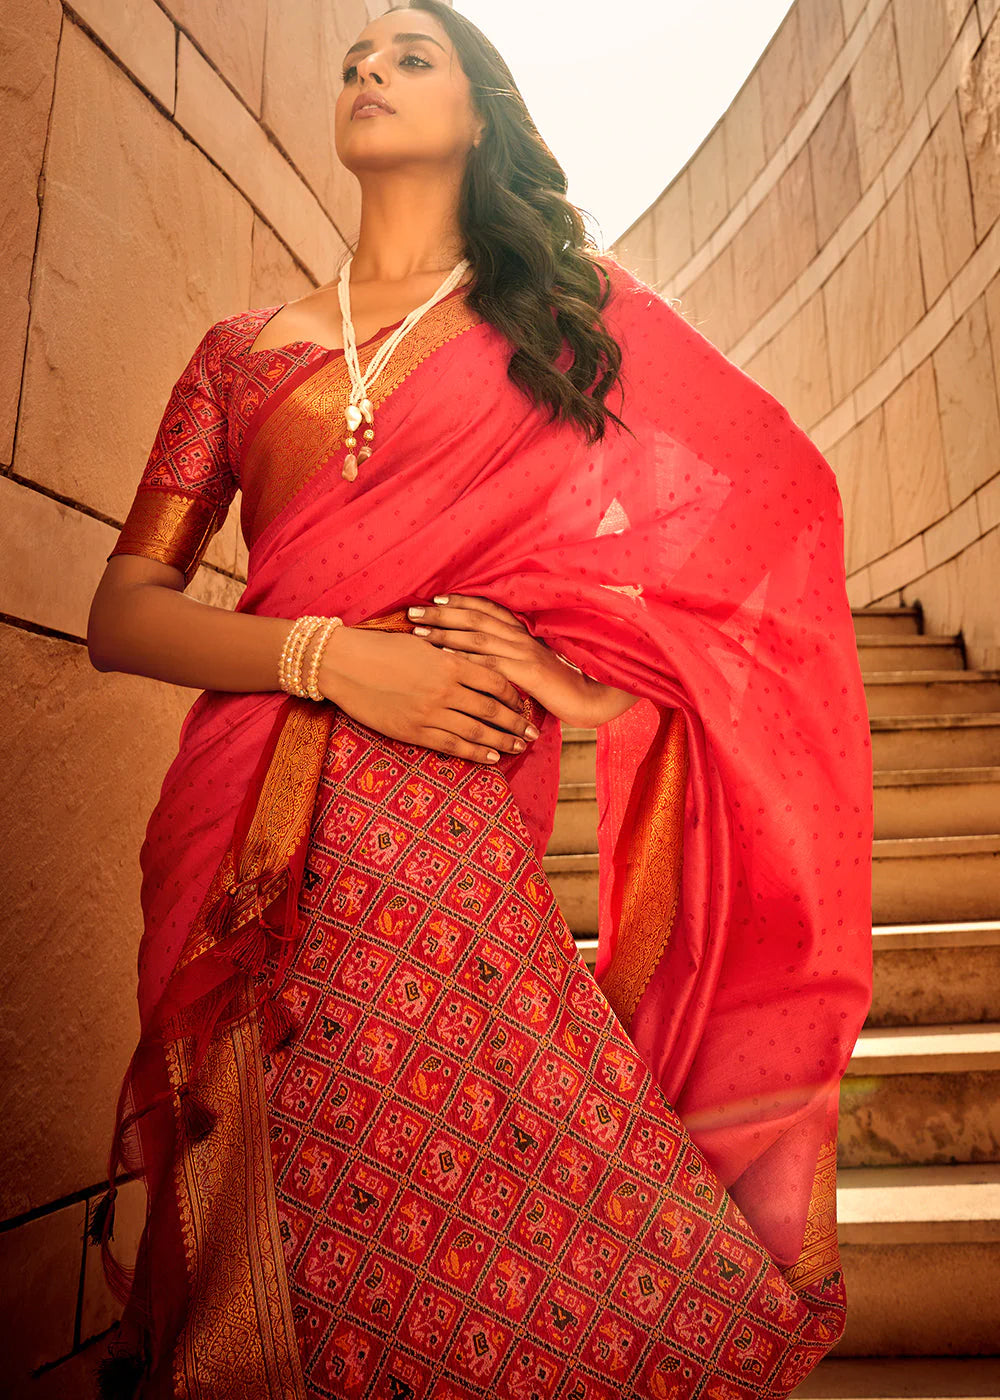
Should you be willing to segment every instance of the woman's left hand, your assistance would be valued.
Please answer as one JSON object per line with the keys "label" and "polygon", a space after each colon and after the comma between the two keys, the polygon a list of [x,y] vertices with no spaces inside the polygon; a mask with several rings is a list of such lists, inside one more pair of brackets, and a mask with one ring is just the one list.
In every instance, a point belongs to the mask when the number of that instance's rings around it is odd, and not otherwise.
{"label": "woman's left hand", "polygon": [[513,612],[486,598],[443,594],[442,601],[410,607],[407,614],[416,625],[413,633],[446,650],[460,651],[485,666],[498,669],[505,678],[525,691],[568,727],[594,728],[628,709],[638,697],[598,682],[564,662],[545,642],[533,636]]}

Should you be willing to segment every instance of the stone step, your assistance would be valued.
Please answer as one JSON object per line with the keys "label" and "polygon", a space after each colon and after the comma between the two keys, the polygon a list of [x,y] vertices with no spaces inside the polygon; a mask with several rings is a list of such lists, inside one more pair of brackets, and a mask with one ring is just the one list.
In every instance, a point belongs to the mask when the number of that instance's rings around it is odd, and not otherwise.
{"label": "stone step", "polygon": [[[1000,710],[959,714],[870,716],[874,770],[1000,765]],[[564,728],[560,776],[565,783],[594,782],[596,755],[596,730]]]}
{"label": "stone step", "polygon": [[992,671],[925,671],[869,672],[864,679],[865,693],[870,717],[965,713],[1000,710],[1000,673]]}
{"label": "stone step", "polygon": [[833,1356],[963,1356],[994,1355],[1000,1331],[1000,1165],[956,1166],[859,1168],[840,1170],[838,1182],[838,1231],[849,1302],[846,1332]]}
{"label": "stone step", "polygon": [[872,1004],[866,1024],[873,1027],[918,1025],[971,1024],[1000,1019],[1000,920],[889,925],[873,928],[874,987]]}
{"label": "stone step", "polygon": [[[877,924],[938,922],[946,919],[981,920],[1000,918],[1000,834],[990,833],[980,835],[906,838],[875,841],[873,849],[873,921]],[[598,861],[597,853],[545,855],[543,864],[560,908],[574,934],[596,936]]]}
{"label": "stone step", "polygon": [[891,769],[981,766],[1000,764],[1000,711],[984,713],[870,717],[874,771]]}
{"label": "stone step", "polygon": [[[873,928],[873,999],[865,1027],[903,1027],[911,1025],[977,1024],[1000,1019],[1000,920],[889,925]],[[580,936],[576,941],[583,961],[592,970],[597,962],[597,938]]]}
{"label": "stone step", "polygon": [[792,1394],[789,1400],[962,1400],[997,1400],[1000,1395],[1000,1356],[989,1357],[897,1358],[826,1358]]}
{"label": "stone step", "polygon": [[965,666],[964,648],[959,636],[888,636],[864,635],[858,638],[858,652],[862,672],[924,670],[936,669],[947,670],[962,670]]}
{"label": "stone step", "polygon": [[922,617],[919,607],[900,607],[876,606],[852,610],[852,614],[855,632],[858,637],[876,635],[904,636],[922,633]]}
{"label": "stone step", "polygon": [[838,1160],[844,1168],[1000,1162],[1000,1021],[973,1026],[956,1025],[897,1028],[866,1028],[859,1037],[841,1087]]}
{"label": "stone step", "polygon": [[[1000,831],[1000,765],[971,768],[886,770],[874,774],[874,821],[876,838],[982,834]],[[562,782],[559,788],[554,824],[547,850],[549,854],[566,854],[597,849],[597,813],[595,782]]]}

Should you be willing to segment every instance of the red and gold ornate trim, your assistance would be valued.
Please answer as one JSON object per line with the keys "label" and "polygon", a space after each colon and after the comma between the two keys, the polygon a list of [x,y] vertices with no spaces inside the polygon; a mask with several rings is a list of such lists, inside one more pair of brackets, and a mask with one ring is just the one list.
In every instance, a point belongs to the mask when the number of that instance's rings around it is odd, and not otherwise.
{"label": "red and gold ornate trim", "polygon": [[120,554],[140,555],[178,568],[183,572],[185,585],[190,582],[214,533],[220,524],[218,506],[201,495],[168,488],[139,486],[114,548],[107,558]]}
{"label": "red and gold ornate trim", "polygon": [[618,936],[611,962],[598,984],[626,1030],[668,942],[675,919],[681,885],[685,801],[688,767],[686,731],[683,712],[677,708],[664,715],[645,762],[621,903]]}

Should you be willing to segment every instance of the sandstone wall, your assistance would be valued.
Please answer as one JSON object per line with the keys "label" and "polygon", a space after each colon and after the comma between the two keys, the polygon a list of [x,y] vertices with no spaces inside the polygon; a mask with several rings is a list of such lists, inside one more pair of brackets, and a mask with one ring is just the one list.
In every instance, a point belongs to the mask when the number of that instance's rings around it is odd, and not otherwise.
{"label": "sandstone wall", "polygon": [[711,341],[782,401],[831,462],[839,480],[846,516],[845,550],[851,603],[920,602],[929,632],[964,632],[971,665],[1000,667],[1000,416],[1000,16],[996,0],[797,0],[734,101],[685,167],[611,250],[627,267],[672,299]]}
{"label": "sandstone wall", "polygon": [[[4,133],[0,371],[0,727],[6,768],[0,803],[3,916],[0,928],[0,1112],[5,1150],[0,1155],[0,1335],[5,1393],[24,1395],[28,1372],[62,1359],[117,1316],[94,1251],[82,1248],[87,1211],[101,1193],[118,1084],[136,1038],[135,961],[140,932],[138,850],[184,715],[198,692],[91,668],[84,643],[90,601],[146,460],[169,391],[208,324],[238,310],[287,300],[330,278],[358,219],[357,183],[335,162],[332,121],[342,53],[384,0],[72,0],[0,0],[0,128]],[[188,592],[205,601],[231,607],[246,580],[237,501]],[[119,1234],[125,1246],[136,1231],[138,1196],[125,1192]]]}

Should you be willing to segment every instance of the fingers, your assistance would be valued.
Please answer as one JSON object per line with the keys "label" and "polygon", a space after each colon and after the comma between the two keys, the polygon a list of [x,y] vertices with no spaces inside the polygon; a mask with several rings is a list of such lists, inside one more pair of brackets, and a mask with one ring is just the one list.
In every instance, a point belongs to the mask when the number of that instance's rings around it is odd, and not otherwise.
{"label": "fingers", "polygon": [[454,609],[478,611],[515,627],[523,631],[527,630],[520,618],[509,609],[487,598],[452,593],[443,595],[436,595],[432,602],[440,609],[443,605]]}
{"label": "fingers", "polygon": [[531,636],[524,627],[517,623],[511,623],[499,614],[506,611],[489,604],[489,608],[447,605],[443,606],[416,605],[408,609],[408,617],[417,624],[413,633],[437,645],[470,652],[490,652],[516,659],[521,653],[525,640]]}
{"label": "fingers", "polygon": [[458,712],[447,712],[447,727],[428,727],[423,733],[421,742],[427,746],[447,754],[477,762],[497,763],[505,753],[521,753],[526,746],[525,741],[500,730],[493,730]]}

